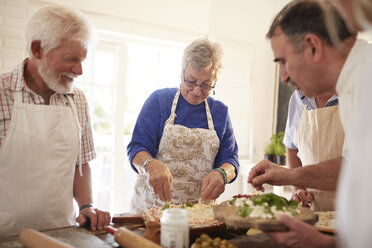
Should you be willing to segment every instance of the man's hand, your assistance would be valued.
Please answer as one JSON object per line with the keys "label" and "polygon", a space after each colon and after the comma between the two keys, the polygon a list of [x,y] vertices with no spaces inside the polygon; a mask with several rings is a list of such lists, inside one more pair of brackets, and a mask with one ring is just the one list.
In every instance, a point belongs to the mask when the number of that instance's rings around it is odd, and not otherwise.
{"label": "man's hand", "polygon": [[202,182],[201,194],[201,198],[204,200],[214,200],[220,196],[224,191],[225,190],[225,186],[223,177],[220,172],[216,171],[211,171],[211,172],[207,174],[204,178]]}
{"label": "man's hand", "polygon": [[264,192],[264,189],[263,184],[265,183],[273,185],[288,185],[288,179],[290,175],[291,170],[284,168],[273,163],[267,160],[262,160],[262,161],[257,164],[257,165],[253,167],[249,174],[248,181],[248,183],[251,183],[253,187],[260,191]]}
{"label": "man's hand", "polygon": [[318,231],[312,226],[297,219],[291,217],[287,215],[281,214],[276,216],[279,222],[283,224],[289,228],[289,231],[285,232],[268,232],[267,234],[277,241],[281,245],[285,247],[298,248],[303,248],[332,247],[336,247],[336,237],[328,235],[322,234]]}
{"label": "man's hand", "polygon": [[96,208],[95,209],[91,208],[86,208],[82,210],[81,210],[78,217],[76,219],[80,226],[84,226],[88,221],[89,219],[91,230],[96,231],[98,228],[98,230],[102,230],[105,226],[109,224],[111,220],[110,213],[105,211],[102,211]]}
{"label": "man's hand", "polygon": [[313,195],[311,193],[304,189],[297,189],[293,194],[291,198],[292,200],[296,200],[298,202],[302,202],[302,205],[305,207],[310,207],[310,205],[313,200]]}
{"label": "man's hand", "polygon": [[160,200],[167,202],[171,201],[172,181],[172,176],[170,172],[168,167],[160,161],[155,159],[150,162],[150,163],[147,168],[147,172],[149,175],[149,183],[153,188],[154,192],[159,196]]}

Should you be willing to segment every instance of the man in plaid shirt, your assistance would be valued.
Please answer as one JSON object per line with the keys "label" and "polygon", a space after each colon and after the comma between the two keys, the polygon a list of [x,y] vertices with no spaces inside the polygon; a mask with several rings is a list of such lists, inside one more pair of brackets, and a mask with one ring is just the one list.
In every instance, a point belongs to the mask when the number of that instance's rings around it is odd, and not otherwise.
{"label": "man in plaid shirt", "polygon": [[89,222],[92,230],[101,229],[110,222],[110,213],[93,208],[92,204],[91,175],[89,163],[96,155],[94,149],[87,102],[81,90],[72,87],[74,78],[82,74],[82,62],[86,56],[92,33],[89,22],[79,12],[60,6],[53,6],[39,9],[29,20],[26,31],[26,39],[27,49],[30,56],[17,66],[13,71],[0,76],[0,235],[18,233],[26,228],[34,228],[40,230],[76,225],[73,203],[74,197],[81,209],[76,220],[81,226]]}

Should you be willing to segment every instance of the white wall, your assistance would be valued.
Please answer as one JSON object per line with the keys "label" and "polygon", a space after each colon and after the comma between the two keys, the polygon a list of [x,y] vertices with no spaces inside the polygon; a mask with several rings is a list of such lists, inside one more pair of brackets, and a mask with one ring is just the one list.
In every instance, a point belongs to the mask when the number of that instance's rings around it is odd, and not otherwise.
{"label": "white wall", "polygon": [[10,70],[18,63],[23,60],[26,56],[25,46],[24,41],[24,31],[25,27],[29,14],[29,0],[0,0],[0,73],[6,72]]}

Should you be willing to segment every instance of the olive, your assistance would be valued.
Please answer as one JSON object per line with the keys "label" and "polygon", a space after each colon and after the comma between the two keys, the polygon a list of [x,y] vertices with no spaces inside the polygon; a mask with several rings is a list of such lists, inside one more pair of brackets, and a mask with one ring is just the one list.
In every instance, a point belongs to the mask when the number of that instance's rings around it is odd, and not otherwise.
{"label": "olive", "polygon": [[209,235],[203,233],[203,234],[200,235],[201,240],[206,240],[211,237],[207,236]]}
{"label": "olive", "polygon": [[210,247],[209,243],[205,241],[203,241],[201,245],[202,248],[206,248]]}

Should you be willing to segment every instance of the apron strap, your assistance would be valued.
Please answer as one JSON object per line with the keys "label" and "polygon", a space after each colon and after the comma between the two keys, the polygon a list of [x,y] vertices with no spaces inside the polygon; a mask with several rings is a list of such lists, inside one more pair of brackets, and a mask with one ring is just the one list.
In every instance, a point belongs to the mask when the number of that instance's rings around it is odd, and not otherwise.
{"label": "apron strap", "polygon": [[22,91],[18,91],[14,92],[14,106],[18,106],[22,105],[23,101],[23,96]]}
{"label": "apron strap", "polygon": [[81,128],[77,112],[75,104],[73,102],[72,98],[68,95],[66,95],[71,107],[72,108],[78,130],[78,134],[79,154],[79,170],[80,176],[83,176],[82,169],[82,152],[81,154],[82,148],[81,150],[82,143],[81,138],[82,140],[82,135]]}
{"label": "apron strap", "polygon": [[174,121],[177,116],[175,112],[176,110],[177,105],[180,93],[180,89],[178,88],[175,96],[172,103],[171,113],[169,118],[169,122],[172,124],[174,124]]}
{"label": "apron strap", "polygon": [[214,130],[214,126],[212,116],[209,108],[209,104],[208,104],[207,100],[203,101],[205,102],[206,113],[207,117],[208,125],[209,130]]}

